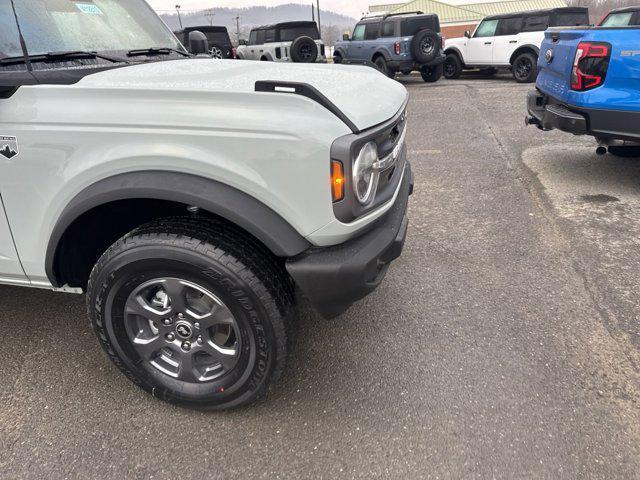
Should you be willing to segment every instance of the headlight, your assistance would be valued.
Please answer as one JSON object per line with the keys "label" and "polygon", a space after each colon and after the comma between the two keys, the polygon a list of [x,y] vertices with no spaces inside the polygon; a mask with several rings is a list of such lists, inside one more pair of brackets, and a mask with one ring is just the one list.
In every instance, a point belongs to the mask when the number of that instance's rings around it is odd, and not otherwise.
{"label": "headlight", "polygon": [[353,167],[353,179],[354,193],[361,204],[365,205],[371,201],[374,196],[378,181],[378,171],[374,168],[374,164],[378,161],[377,146],[375,142],[369,142],[362,148],[355,161]]}

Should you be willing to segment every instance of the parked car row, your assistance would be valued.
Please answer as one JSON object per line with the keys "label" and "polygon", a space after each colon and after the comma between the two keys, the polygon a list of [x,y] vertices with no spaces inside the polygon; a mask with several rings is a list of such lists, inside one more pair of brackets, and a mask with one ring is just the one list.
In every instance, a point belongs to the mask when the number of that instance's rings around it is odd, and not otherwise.
{"label": "parked car row", "polygon": [[[473,32],[466,31],[464,37],[445,40],[442,34],[438,16],[420,11],[364,17],[354,26],[352,35],[345,34],[343,39],[334,46],[333,61],[337,64],[366,64],[376,68],[392,79],[399,73],[406,75],[418,70],[425,82],[435,82],[443,76],[449,79],[457,79],[465,70],[477,70],[486,75],[491,76],[501,70],[509,70],[517,82],[530,83],[535,81],[541,46],[548,28],[589,26],[589,11],[583,7],[565,7],[490,16],[484,18]],[[190,48],[193,53],[206,53],[215,58],[233,58],[276,62],[323,63],[327,62],[326,49],[315,22],[302,20],[252,28],[248,40],[241,40],[238,49],[234,50],[225,27],[201,27],[185,29],[176,33],[184,45],[191,45],[190,36],[198,30],[206,36],[208,47]],[[633,25],[640,23],[640,13],[636,7],[613,10],[602,22],[603,27],[616,27]]]}

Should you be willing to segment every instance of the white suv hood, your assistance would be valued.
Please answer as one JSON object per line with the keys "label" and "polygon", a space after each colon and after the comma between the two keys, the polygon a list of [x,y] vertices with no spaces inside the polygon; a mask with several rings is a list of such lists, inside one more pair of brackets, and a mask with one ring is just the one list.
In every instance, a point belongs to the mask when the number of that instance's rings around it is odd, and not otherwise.
{"label": "white suv hood", "polygon": [[264,80],[307,83],[316,88],[342,111],[360,131],[386,121],[398,112],[408,97],[407,91],[402,85],[370,67],[343,65],[317,64],[300,64],[231,60],[190,59],[149,63],[108,70],[87,76],[77,84],[82,87],[157,90],[211,91],[254,92],[256,81]]}

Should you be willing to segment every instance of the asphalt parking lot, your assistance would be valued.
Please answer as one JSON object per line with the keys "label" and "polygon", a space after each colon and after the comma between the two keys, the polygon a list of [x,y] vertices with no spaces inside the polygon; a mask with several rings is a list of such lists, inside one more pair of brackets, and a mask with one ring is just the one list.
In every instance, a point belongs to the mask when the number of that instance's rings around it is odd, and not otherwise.
{"label": "asphalt parking lot", "polygon": [[0,478],[640,478],[640,198],[640,160],[596,156],[593,140],[523,127],[524,101],[529,85],[516,85],[507,75],[490,79],[466,78],[429,85],[414,76],[399,78],[411,92],[409,143],[417,187],[410,206],[411,226],[405,250],[378,291],[335,320],[325,322],[303,304],[296,347],[288,371],[267,398],[251,408],[216,414],[199,413],[168,406],[139,391],[108,362],[87,323],[83,298],[41,291],[0,287]]}

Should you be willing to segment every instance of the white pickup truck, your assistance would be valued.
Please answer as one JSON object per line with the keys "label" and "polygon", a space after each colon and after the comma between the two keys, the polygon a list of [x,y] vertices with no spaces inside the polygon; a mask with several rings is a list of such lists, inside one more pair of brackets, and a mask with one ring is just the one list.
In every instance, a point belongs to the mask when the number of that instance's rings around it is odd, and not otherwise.
{"label": "white pickup truck", "polygon": [[[163,400],[194,408],[221,409],[251,403],[283,370],[290,348],[296,289],[302,292],[325,318],[337,315],[379,286],[391,262],[401,254],[407,229],[407,205],[413,182],[405,144],[407,90],[374,69],[358,66],[283,64],[192,58],[144,0],[82,0],[74,1],[10,0],[0,3],[0,272],[0,284],[42,288],[87,295],[88,311],[98,339],[108,356],[134,383]],[[190,32],[191,50],[200,54],[210,50],[203,32]]]}
{"label": "white pickup truck", "polygon": [[540,47],[544,39],[544,32],[547,28],[555,26],[581,26],[589,24],[588,8],[580,7],[568,7],[545,10],[531,11],[484,17],[472,35],[468,30],[462,38],[447,39],[445,52],[447,56],[444,66],[444,77],[451,79],[459,78],[464,70],[480,69],[484,74],[493,75],[500,69],[507,69],[511,71],[516,81],[522,83],[530,83],[535,81],[537,73],[537,63]]}

